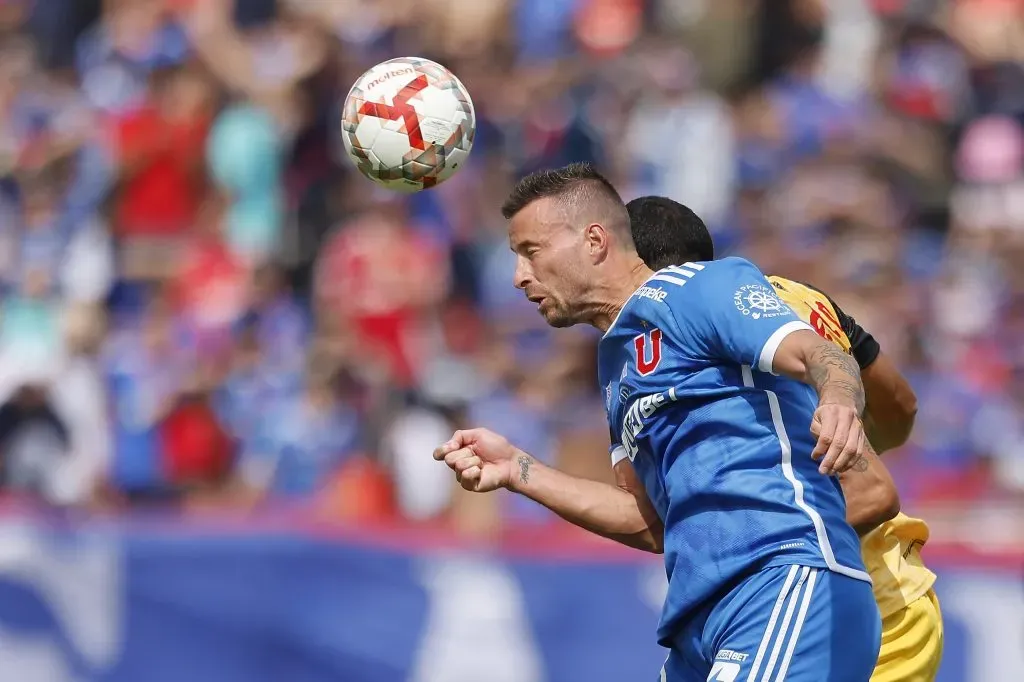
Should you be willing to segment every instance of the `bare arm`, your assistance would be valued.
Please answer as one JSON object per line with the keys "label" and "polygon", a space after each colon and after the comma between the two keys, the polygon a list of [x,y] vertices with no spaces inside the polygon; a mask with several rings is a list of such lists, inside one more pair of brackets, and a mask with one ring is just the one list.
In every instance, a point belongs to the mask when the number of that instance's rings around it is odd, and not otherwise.
{"label": "bare arm", "polygon": [[470,491],[483,492],[506,488],[540,503],[571,523],[594,533],[632,547],[660,554],[663,544],[662,526],[643,488],[627,460],[615,465],[617,486],[571,476],[543,464],[510,443],[503,437],[486,429],[458,430],[449,441],[436,448],[433,455],[436,460],[443,460],[455,473],[462,487]]}
{"label": "bare arm", "polygon": [[878,456],[868,449],[862,457],[851,469],[838,476],[846,500],[847,512],[847,521],[861,537],[900,512],[900,502],[897,489],[887,469]]}
{"label": "bare arm", "polygon": [[290,58],[295,60],[293,67],[285,76],[272,78],[261,77],[250,42],[235,26],[231,16],[232,1],[228,0],[204,0],[196,3],[190,15],[190,37],[198,55],[206,67],[234,92],[243,94],[272,113],[279,123],[291,127],[296,116],[296,104],[293,95],[296,84],[320,68],[327,56],[326,43],[320,33],[310,28],[312,22],[303,25],[304,30],[300,39],[296,40],[294,34],[285,33],[277,37],[289,42]]}
{"label": "bare arm", "polygon": [[594,533],[631,547],[654,553],[663,552],[663,527],[631,465],[626,459],[615,465],[616,486],[571,476],[540,463],[520,449],[515,458],[516,466],[508,488],[543,505],[571,523]]}
{"label": "bare arm", "polygon": [[867,412],[865,422],[869,441],[878,453],[897,447],[905,443],[911,433],[917,413],[917,402],[915,393],[907,381],[888,357],[880,353],[875,360],[861,371],[866,396]]}
{"label": "bare arm", "polygon": [[820,471],[826,474],[839,473],[852,467],[863,454],[866,441],[862,420],[866,399],[859,367],[854,359],[837,346],[825,340],[808,328],[788,334],[782,341],[773,356],[772,367],[774,372],[801,381],[814,387],[819,397],[819,404],[812,422],[812,433],[819,438],[812,455],[814,459],[821,459]]}
{"label": "bare arm", "polygon": [[876,339],[824,292],[807,283],[796,283],[807,290],[782,282],[775,282],[778,289],[799,304],[805,304],[812,312],[806,319],[810,322],[818,315],[817,323],[812,324],[822,336],[841,347],[837,339],[840,332],[845,335],[849,345],[849,352],[859,369],[866,399],[864,426],[868,442],[862,458],[849,470],[838,476],[847,504],[847,521],[862,535],[898,514],[900,507],[898,492],[888,471],[876,454],[905,442],[913,425],[917,407],[913,390],[888,357],[884,356]]}
{"label": "bare arm", "polygon": [[774,356],[773,371],[793,378],[813,386],[819,395],[819,404],[835,403],[854,407],[859,415],[863,412],[866,401],[863,383],[860,376],[860,369],[854,358],[834,344],[823,339],[812,330],[801,330],[790,334],[783,340]]}
{"label": "bare arm", "polygon": [[[853,408],[857,415],[863,415],[868,402],[867,385],[871,382],[881,405],[872,407],[875,413],[893,402],[884,392],[891,390],[892,377],[885,371],[878,371],[872,376],[866,372],[864,381],[857,361],[838,346],[809,331],[790,334],[780,345],[774,360],[773,370],[814,386],[819,396],[819,410],[815,416],[816,423],[822,406],[832,403]],[[840,473],[839,478],[847,505],[847,520],[861,536],[899,513],[898,492],[888,470],[866,442],[867,434],[862,430],[859,437],[859,449],[853,455],[850,468]],[[820,440],[816,452],[824,446],[833,447],[845,441],[844,454],[853,446],[852,437],[844,438],[841,425],[826,444]],[[881,421],[886,424],[897,423],[898,419],[885,414]],[[819,421],[811,429],[818,428],[823,436],[826,430]],[[857,429],[859,423],[851,423],[851,432]]]}
{"label": "bare arm", "polygon": [[917,410],[916,397],[910,385],[888,357],[882,353],[879,342],[833,299],[819,289],[804,283],[809,290],[824,297],[831,307],[831,311],[819,303],[817,307],[846,335],[850,345],[849,351],[859,366],[866,398],[865,426],[869,440],[877,454],[905,443],[912,429]]}
{"label": "bare arm", "polygon": [[912,429],[917,409],[916,396],[906,380],[887,356],[879,353],[861,372],[866,398],[865,429],[870,446],[865,452],[863,459],[839,477],[847,505],[847,521],[862,536],[899,514],[900,502],[897,488],[887,469],[876,453],[904,444]]}
{"label": "bare arm", "polygon": [[[517,468],[508,487],[547,507],[564,519],[586,530],[631,547],[654,553],[663,553],[664,528],[632,466],[626,459],[615,464],[616,486],[570,476],[538,462],[525,452],[520,451],[516,458]],[[851,469],[839,475],[847,506],[847,521],[859,535],[864,535],[895,516],[900,511],[900,501],[896,487],[888,471],[877,455],[868,451]]]}
{"label": "bare arm", "polygon": [[[521,450],[516,450],[516,466],[508,487],[549,508],[563,518],[587,530],[635,548],[657,553],[663,552],[664,529],[630,463],[626,459],[615,464],[616,486],[572,477],[540,463]],[[898,491],[888,471],[877,455],[867,447],[848,470],[838,476],[847,502],[847,521],[862,536],[896,515],[900,509]],[[776,354],[775,370],[814,385],[823,404],[829,400],[849,401],[863,411],[866,385],[859,385],[860,369],[854,360],[840,349],[812,333],[810,348],[797,347],[792,350],[808,354],[802,361],[803,372],[799,373],[799,364],[783,353],[782,363],[790,362],[794,365],[789,372],[780,371],[780,352]],[[886,382],[873,387],[887,391],[892,378],[885,373],[877,373]]]}

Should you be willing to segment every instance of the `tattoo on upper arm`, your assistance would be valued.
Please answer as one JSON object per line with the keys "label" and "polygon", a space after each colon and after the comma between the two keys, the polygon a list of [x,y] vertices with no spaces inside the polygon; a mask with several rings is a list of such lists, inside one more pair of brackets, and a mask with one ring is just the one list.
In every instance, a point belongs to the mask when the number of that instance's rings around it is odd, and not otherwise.
{"label": "tattoo on upper arm", "polygon": [[524,483],[528,482],[529,475],[529,471],[531,464],[531,457],[524,455],[519,455],[518,460],[520,481]]}
{"label": "tattoo on upper arm", "polygon": [[850,398],[857,407],[858,412],[862,413],[865,406],[865,397],[859,366],[854,358],[835,345],[827,342],[822,342],[812,350],[807,363],[809,375],[820,396],[825,392],[834,392]]}

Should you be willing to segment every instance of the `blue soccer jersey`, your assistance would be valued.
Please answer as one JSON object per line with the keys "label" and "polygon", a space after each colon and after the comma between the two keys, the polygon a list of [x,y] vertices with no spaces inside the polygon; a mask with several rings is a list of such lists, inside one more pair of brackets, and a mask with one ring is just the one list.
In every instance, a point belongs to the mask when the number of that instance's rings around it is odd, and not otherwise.
{"label": "blue soccer jersey", "polygon": [[775,352],[789,332],[810,328],[776,296],[771,285],[753,264],[738,257],[662,269],[633,294],[599,344],[599,375],[604,389],[611,434],[613,463],[629,458],[665,526],[664,548],[669,587],[658,635],[664,645],[683,620],[738,580],[766,567],[796,564],[821,568],[870,582],[861,559],[858,536],[845,520],[845,501],[837,479],[820,474],[810,455],[815,443],[809,428],[818,399],[812,387],[771,373]]}

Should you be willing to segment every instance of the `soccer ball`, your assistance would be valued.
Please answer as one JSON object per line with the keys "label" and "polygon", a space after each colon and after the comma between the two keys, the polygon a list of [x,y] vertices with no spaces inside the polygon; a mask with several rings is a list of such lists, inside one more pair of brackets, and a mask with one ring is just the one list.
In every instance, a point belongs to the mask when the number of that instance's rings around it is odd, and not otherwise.
{"label": "soccer ball", "polygon": [[363,175],[384,187],[403,192],[414,192],[435,186],[449,178],[465,164],[473,143],[476,121],[472,100],[459,80],[443,66],[424,58],[404,57],[386,61],[371,68],[358,79],[346,97],[342,118],[342,138],[347,152]]}

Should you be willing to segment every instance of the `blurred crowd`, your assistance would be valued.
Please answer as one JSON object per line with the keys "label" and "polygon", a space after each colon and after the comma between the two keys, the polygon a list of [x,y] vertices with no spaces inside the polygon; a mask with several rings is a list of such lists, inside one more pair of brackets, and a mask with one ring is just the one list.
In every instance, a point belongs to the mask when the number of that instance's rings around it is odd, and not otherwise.
{"label": "blurred crowd", "polygon": [[[551,331],[511,283],[513,263],[498,207],[515,177],[538,168],[589,159],[609,175],[627,198],[655,192],[687,203],[710,224],[720,254],[743,254],[769,272],[819,285],[878,339],[919,391],[920,414],[910,443],[887,456],[908,509],[1022,499],[1024,480],[1024,2],[1006,0],[0,0],[0,488],[55,506],[100,509],[163,505],[236,510],[288,504],[337,518],[438,520],[484,536],[508,524],[545,524],[548,513],[513,496],[464,494],[429,452],[461,425],[490,426],[538,457],[579,475],[608,479],[607,429],[595,379],[595,332],[585,329]],[[356,173],[337,136],[340,102],[357,75],[378,61],[407,54],[433,58],[456,72],[472,94],[480,123],[469,168],[436,189],[406,197],[380,190]]]}

